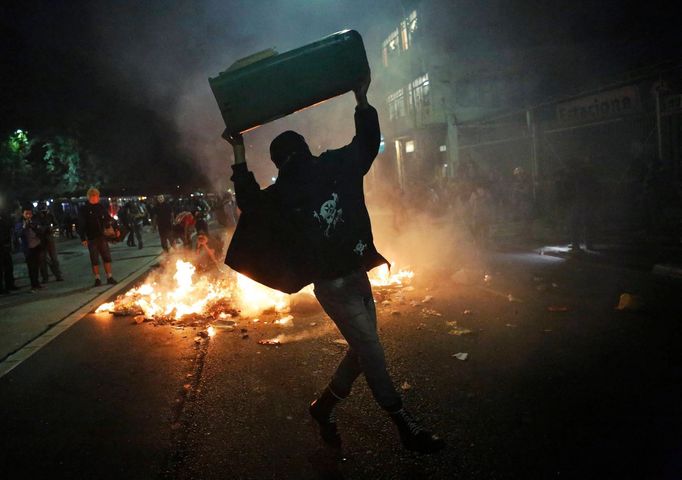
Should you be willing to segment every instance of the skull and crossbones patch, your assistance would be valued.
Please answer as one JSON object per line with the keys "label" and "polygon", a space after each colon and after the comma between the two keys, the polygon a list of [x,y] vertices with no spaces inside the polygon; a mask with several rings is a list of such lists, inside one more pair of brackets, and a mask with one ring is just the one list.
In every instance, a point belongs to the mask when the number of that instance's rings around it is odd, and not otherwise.
{"label": "skull and crossbones patch", "polygon": [[354,252],[359,255],[362,256],[364,255],[364,251],[366,250],[367,246],[368,245],[361,240],[359,240],[354,249]]}
{"label": "skull and crossbones patch", "polygon": [[318,211],[313,211],[313,217],[319,222],[320,226],[325,228],[324,233],[326,237],[330,236],[332,231],[338,223],[343,222],[343,217],[342,219],[343,210],[337,206],[339,206],[339,197],[337,193],[332,193],[332,198],[323,203]]}

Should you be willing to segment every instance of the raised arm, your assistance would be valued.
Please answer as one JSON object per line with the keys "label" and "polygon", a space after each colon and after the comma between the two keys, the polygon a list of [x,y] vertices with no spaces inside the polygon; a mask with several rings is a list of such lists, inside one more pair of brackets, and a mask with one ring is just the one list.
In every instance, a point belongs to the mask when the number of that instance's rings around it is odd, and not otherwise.
{"label": "raised arm", "polygon": [[367,92],[372,78],[368,75],[364,81],[354,91],[357,104],[354,117],[356,133],[350,145],[344,148],[348,155],[352,155],[352,160],[357,168],[358,168],[364,176],[369,170],[379,150],[380,138],[381,137],[378,116],[376,109],[370,105],[367,99]]}
{"label": "raised arm", "polygon": [[244,212],[257,208],[261,201],[262,193],[260,187],[256,181],[252,172],[248,171],[246,162],[243,138],[241,134],[230,134],[225,131],[222,136],[233,146],[234,155],[233,174],[231,178],[234,184],[236,200],[238,207]]}

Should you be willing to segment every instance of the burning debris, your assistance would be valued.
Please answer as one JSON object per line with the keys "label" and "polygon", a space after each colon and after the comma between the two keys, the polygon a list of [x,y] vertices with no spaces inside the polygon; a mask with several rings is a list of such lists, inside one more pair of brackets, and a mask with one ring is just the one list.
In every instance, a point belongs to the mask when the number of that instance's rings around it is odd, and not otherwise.
{"label": "burning debris", "polygon": [[159,273],[154,273],[141,285],[130,290],[113,301],[101,305],[95,312],[110,312],[117,316],[127,316],[140,317],[158,324],[186,324],[215,322],[218,327],[234,327],[236,317],[264,311],[282,312],[287,311],[289,305],[287,295],[266,288],[239,274],[220,277],[198,274],[194,265],[178,258],[174,263],[170,262]]}
{"label": "burning debris", "polygon": [[373,287],[402,286],[410,283],[414,276],[414,272],[409,270],[401,269],[394,273],[390,271],[395,269],[395,263],[391,261],[391,265],[390,269],[385,263],[370,272],[370,282]]}
{"label": "burning debris", "polygon": [[[193,264],[180,258],[167,262],[158,272],[153,272],[142,284],[117,297],[113,302],[104,303],[97,308],[96,312],[109,312],[116,316],[127,316],[133,318],[134,323],[152,322],[156,325],[171,325],[176,328],[193,327],[205,328],[202,338],[212,338],[218,330],[235,331],[238,327],[237,319],[251,318],[254,325],[269,323],[258,318],[262,315],[273,315],[274,319],[270,323],[282,327],[294,327],[294,317],[288,313],[293,305],[313,301],[312,286],[308,286],[295,295],[288,295],[266,287],[236,272],[214,274],[199,272]],[[370,273],[370,282],[382,291],[381,295],[385,295],[407,284],[415,274],[408,270],[400,270],[391,274],[387,266],[383,265]],[[273,339],[258,341],[264,345],[275,345],[317,336],[322,333],[303,332],[295,335],[280,335]],[[249,338],[246,329],[241,328],[242,338]]]}

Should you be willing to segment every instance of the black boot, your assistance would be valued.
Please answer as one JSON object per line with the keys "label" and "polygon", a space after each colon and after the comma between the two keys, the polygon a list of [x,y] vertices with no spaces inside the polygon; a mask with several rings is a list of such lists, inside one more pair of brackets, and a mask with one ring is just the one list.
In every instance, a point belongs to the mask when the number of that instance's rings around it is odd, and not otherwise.
{"label": "black boot", "polygon": [[338,397],[327,387],[318,399],[314,400],[309,407],[309,411],[314,420],[318,423],[320,430],[320,434],[324,442],[333,447],[337,448],[341,448],[341,438],[337,429],[336,419],[333,410],[336,405],[341,399]]}
{"label": "black boot", "polygon": [[428,431],[423,429],[412,416],[403,409],[394,413],[390,413],[391,418],[397,426],[403,446],[409,450],[421,453],[433,453],[445,447],[445,441]]}

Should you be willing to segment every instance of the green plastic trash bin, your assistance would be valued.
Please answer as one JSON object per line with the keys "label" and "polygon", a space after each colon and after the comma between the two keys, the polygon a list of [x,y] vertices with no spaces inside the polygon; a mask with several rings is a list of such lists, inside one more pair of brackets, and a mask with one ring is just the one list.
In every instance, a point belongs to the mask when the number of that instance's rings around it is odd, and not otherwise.
{"label": "green plastic trash bin", "polygon": [[229,133],[243,132],[354,89],[369,73],[369,66],[361,35],[356,30],[346,30],[331,35],[311,44],[279,55],[271,49],[240,60],[214,78],[208,79]]}

